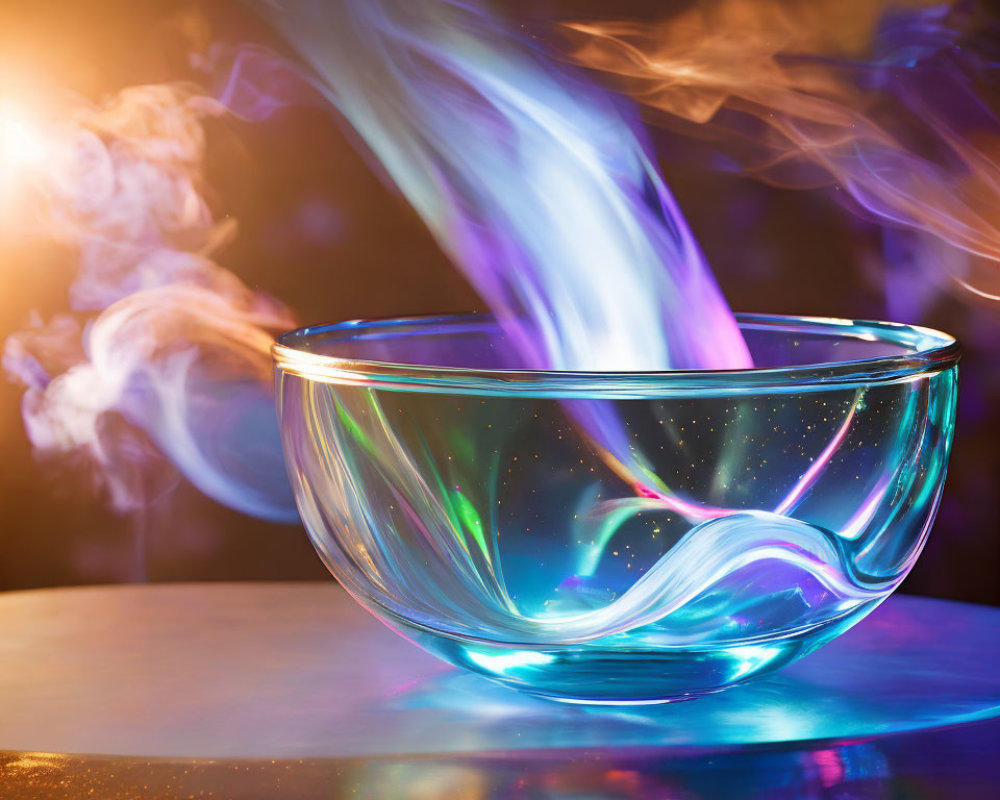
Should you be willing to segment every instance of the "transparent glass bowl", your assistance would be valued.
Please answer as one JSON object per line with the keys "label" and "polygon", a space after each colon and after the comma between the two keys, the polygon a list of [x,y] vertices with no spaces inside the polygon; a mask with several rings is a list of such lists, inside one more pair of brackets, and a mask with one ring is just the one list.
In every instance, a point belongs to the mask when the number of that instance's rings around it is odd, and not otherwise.
{"label": "transparent glass bowl", "polygon": [[743,315],[738,318],[758,369],[731,372],[581,373],[520,370],[492,317],[461,316],[346,323],[288,332],[275,345],[279,415],[286,459],[303,522],[327,567],[355,599],[394,629],[441,658],[510,686],[544,696],[591,703],[648,703],[697,696],[775,669],[825,644],[861,619],[902,582],[924,544],[942,488],[954,425],[958,347],[952,338],[932,330],[885,323]]}

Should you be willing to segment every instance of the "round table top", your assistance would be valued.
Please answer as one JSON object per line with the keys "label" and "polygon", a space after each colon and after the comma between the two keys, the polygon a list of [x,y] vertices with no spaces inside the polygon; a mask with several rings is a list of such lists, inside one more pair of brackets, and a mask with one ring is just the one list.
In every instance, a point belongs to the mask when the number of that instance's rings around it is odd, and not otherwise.
{"label": "round table top", "polygon": [[449,667],[384,627],[333,584],[225,584],[221,583],[96,587],[17,592],[0,595],[0,683],[3,687],[0,750],[154,758],[251,759],[344,759],[604,749],[623,752],[670,748],[675,752],[824,740],[851,740],[991,718],[1000,714],[1000,609],[903,596],[892,597],[861,624],[825,648],[772,676],[695,701],[652,707],[581,707],[528,697]]}

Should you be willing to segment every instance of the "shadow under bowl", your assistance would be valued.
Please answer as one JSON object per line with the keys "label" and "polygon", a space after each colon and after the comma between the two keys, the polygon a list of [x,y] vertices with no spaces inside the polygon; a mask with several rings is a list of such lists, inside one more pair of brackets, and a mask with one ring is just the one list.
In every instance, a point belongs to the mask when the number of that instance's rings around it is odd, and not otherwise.
{"label": "shadow under bowl", "polygon": [[626,373],[555,372],[520,369],[498,323],[490,316],[454,316],[340,323],[287,332],[275,346],[279,418],[287,465],[303,521],[324,563],[355,599],[389,626],[449,662],[531,693],[581,703],[657,703],[712,692],[780,667],[828,642],[864,617],[900,584],[922,549],[940,497],[952,438],[959,348],[952,337],[920,327],[846,320],[739,315],[738,320],[757,367],[751,370]]}

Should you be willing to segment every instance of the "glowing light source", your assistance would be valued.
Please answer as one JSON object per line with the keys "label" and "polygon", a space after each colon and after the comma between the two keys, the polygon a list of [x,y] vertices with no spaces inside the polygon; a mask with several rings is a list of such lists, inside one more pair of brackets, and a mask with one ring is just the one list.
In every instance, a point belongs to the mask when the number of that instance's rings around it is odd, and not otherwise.
{"label": "glowing light source", "polygon": [[37,168],[45,161],[47,149],[44,134],[40,126],[29,114],[19,107],[9,104],[0,105],[0,186],[10,186],[27,171]]}
{"label": "glowing light source", "polygon": [[11,230],[21,230],[26,221],[34,217],[25,210],[35,207],[31,201],[37,197],[35,190],[55,175],[58,168],[52,166],[58,159],[56,138],[51,128],[37,111],[22,103],[6,99],[0,101],[0,209],[4,212],[0,216],[0,227]]}

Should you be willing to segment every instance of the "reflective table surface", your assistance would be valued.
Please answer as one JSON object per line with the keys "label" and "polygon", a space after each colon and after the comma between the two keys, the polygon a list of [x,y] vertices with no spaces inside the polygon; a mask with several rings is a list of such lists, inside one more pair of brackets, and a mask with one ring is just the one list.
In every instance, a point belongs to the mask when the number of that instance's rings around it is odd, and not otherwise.
{"label": "reflective table surface", "polygon": [[896,595],[842,638],[774,676],[698,700],[662,706],[611,708],[571,706],[521,695],[440,663],[382,626],[332,584],[178,584],[50,590],[0,594],[0,797],[61,798],[223,797],[244,798],[386,797],[405,798],[1000,797],[1000,609]]}

